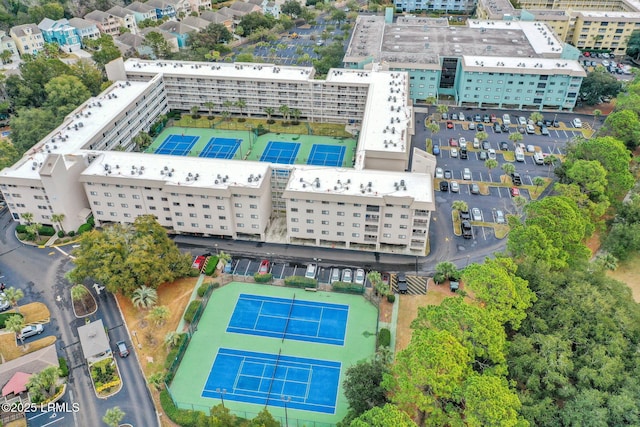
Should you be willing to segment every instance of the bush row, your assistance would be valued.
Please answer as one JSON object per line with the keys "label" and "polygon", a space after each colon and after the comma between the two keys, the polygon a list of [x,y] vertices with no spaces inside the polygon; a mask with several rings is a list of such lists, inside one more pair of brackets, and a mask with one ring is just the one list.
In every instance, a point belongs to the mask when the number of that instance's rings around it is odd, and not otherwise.
{"label": "bush row", "polygon": [[333,291],[342,293],[346,293],[361,294],[364,292],[364,288],[362,285],[358,285],[351,283],[337,281],[332,284]]}
{"label": "bush row", "polygon": [[195,300],[190,302],[184,315],[184,320],[190,323],[192,322],[194,318],[196,313],[200,307],[201,305],[201,301],[199,300]]}
{"label": "bush row", "polygon": [[[52,236],[57,233],[56,232],[54,228],[50,226],[40,226],[38,229],[38,234],[42,236]],[[21,224],[16,227],[16,232],[19,233],[28,233],[26,225]]]}
{"label": "bush row", "polygon": [[254,275],[254,279],[256,283],[267,283],[271,281],[273,277],[274,276],[270,273],[255,273]]}
{"label": "bush row", "polygon": [[[165,369],[169,369],[172,365],[174,361],[177,356],[179,350],[187,338],[186,334],[180,334],[180,338],[176,346],[171,349],[168,354],[165,361]],[[170,382],[170,379],[166,379],[167,382]],[[167,378],[169,378],[170,372],[168,375],[167,373]]]}
{"label": "bush row", "polygon": [[69,370],[67,362],[65,358],[59,356],[58,361],[59,359],[60,376],[63,377],[67,377],[69,374]]}
{"label": "bush row", "polygon": [[302,288],[317,288],[317,281],[318,280],[299,276],[290,276],[283,279],[286,286]]}
{"label": "bush row", "polygon": [[197,292],[197,296],[200,298],[202,298],[208,291],[213,285],[213,283],[204,283],[198,288]]}
{"label": "bush row", "polygon": [[208,260],[204,273],[204,274],[208,275],[212,275],[214,273],[219,261],[219,257],[217,256],[210,256]]}
{"label": "bush row", "polygon": [[175,423],[183,427],[194,427],[198,425],[198,419],[202,416],[198,414],[206,415],[204,413],[190,410],[183,410],[176,407],[167,390],[160,391],[160,403],[167,416]]}
{"label": "bush row", "polygon": [[379,331],[378,336],[378,347],[389,347],[391,343],[391,333],[389,329],[385,328],[381,328]]}

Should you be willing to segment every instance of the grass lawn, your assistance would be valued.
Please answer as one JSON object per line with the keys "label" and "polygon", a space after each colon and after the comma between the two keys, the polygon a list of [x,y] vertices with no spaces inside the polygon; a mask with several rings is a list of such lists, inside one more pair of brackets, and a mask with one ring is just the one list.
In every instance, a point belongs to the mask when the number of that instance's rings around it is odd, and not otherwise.
{"label": "grass lawn", "polygon": [[[50,313],[46,305],[37,301],[32,303],[26,304],[23,306],[19,306],[19,312],[23,315],[25,320],[25,324],[36,323],[48,323],[50,320]],[[7,313],[15,312],[15,310],[11,310]]]}
{"label": "grass lawn", "polygon": [[621,262],[616,270],[607,272],[609,276],[626,284],[631,289],[633,297],[636,302],[640,303],[640,254],[635,254],[626,261],[625,262]]}
{"label": "grass lawn", "polygon": [[16,342],[15,333],[5,333],[0,335],[0,356],[3,363],[20,357],[24,355],[41,349],[50,346],[56,342],[56,336],[50,336],[39,339],[29,338],[25,341],[25,345],[24,348],[19,340]]}

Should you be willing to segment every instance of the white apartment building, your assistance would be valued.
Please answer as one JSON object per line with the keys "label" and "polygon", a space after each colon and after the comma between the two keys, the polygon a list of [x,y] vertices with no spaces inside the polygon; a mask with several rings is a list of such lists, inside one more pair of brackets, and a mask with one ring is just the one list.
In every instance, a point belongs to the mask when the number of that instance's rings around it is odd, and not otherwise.
{"label": "white apartment building", "polygon": [[[92,213],[97,224],[132,222],[139,215],[152,214],[171,232],[290,243],[422,255],[426,248],[430,214],[435,208],[432,175],[436,160],[427,154],[420,154],[420,171],[407,172],[410,141],[414,124],[406,73],[374,70],[331,70],[325,81],[315,79],[313,68],[259,64],[219,64],[131,59],[114,61],[106,67],[110,80],[118,82],[71,113],[65,122],[10,168],[0,171],[0,186],[15,221],[23,221],[22,214],[33,213],[35,223],[52,224],[51,214],[65,214],[64,230],[76,229]],[[157,155],[133,152],[132,138],[140,131],[147,130],[157,117],[171,109],[188,111],[195,105],[208,112],[207,102],[215,104],[214,112],[223,111],[225,100],[246,102],[242,114],[266,116],[265,106],[278,110],[282,104],[300,110],[302,120],[342,123],[358,137],[353,169],[302,165],[285,165],[256,162],[200,158]],[[268,232],[275,223],[286,224],[286,235],[275,241]]]}

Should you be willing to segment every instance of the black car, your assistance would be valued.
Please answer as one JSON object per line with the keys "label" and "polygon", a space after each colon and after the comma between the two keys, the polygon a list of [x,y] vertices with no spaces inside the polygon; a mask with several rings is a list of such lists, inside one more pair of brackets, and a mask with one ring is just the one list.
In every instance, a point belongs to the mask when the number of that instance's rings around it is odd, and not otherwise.
{"label": "black car", "polygon": [[471,218],[470,213],[467,209],[467,211],[461,210],[459,213],[460,219],[463,221],[470,221]]}
{"label": "black car", "polygon": [[406,277],[407,276],[403,273],[398,273],[397,280],[397,284],[398,292],[401,294],[406,294],[407,292],[408,287]]}
{"label": "black car", "polygon": [[460,159],[468,159],[468,152],[466,148],[461,148],[459,154]]}
{"label": "black car", "polygon": [[509,146],[508,142],[504,141],[501,141],[499,145],[500,145],[500,149],[504,151],[508,151],[509,150]]}
{"label": "black car", "polygon": [[522,181],[521,176],[519,173],[515,172],[511,174],[512,181],[514,185],[518,186],[522,185]]}
{"label": "black car", "polygon": [[503,124],[501,124],[500,127],[501,131],[505,133],[508,133],[509,131],[509,129],[507,125]]}
{"label": "black car", "polygon": [[484,131],[484,125],[482,123],[478,123],[476,128],[478,132],[483,131]]}
{"label": "black car", "polygon": [[470,222],[465,220],[461,222],[461,226],[463,238],[467,239],[471,239],[473,236],[472,231],[472,227],[470,223]]}
{"label": "black car", "polygon": [[449,182],[447,181],[441,181],[439,187],[440,185],[440,191],[443,192],[448,192],[449,190]]}

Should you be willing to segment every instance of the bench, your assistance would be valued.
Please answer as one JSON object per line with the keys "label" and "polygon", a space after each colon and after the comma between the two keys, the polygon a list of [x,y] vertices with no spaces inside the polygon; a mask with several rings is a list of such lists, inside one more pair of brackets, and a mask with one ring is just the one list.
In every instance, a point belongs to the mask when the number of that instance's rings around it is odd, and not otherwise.
{"label": "bench", "polygon": [[317,288],[311,288],[307,287],[306,289],[305,287],[305,291],[310,292],[317,292]]}

